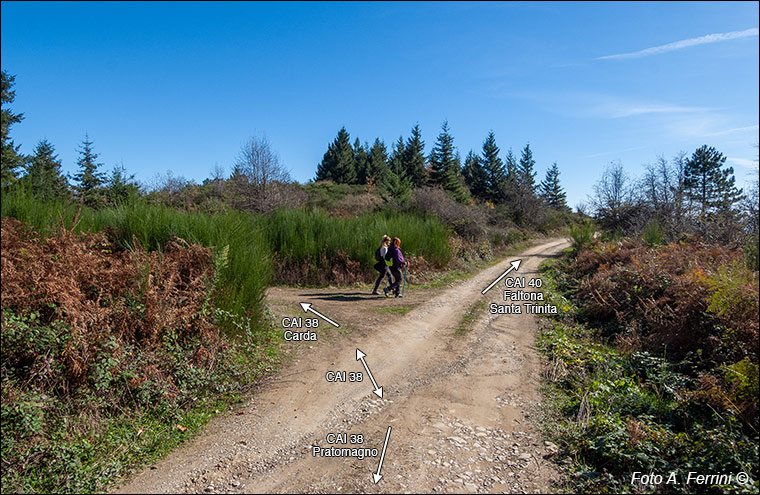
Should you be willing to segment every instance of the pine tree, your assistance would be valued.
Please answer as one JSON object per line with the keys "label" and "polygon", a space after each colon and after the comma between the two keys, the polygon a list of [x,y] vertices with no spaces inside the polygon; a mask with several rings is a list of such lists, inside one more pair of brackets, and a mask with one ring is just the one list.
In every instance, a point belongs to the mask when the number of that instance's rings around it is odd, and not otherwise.
{"label": "pine tree", "polygon": [[10,139],[9,132],[12,125],[23,120],[23,114],[14,114],[7,106],[15,100],[15,93],[12,89],[15,83],[15,77],[2,70],[0,79],[2,107],[0,121],[1,140],[0,163],[0,183],[4,186],[14,181],[17,177],[17,169],[23,165],[24,158],[18,153],[20,146],[15,146],[14,142]]}
{"label": "pine tree", "polygon": [[541,195],[548,206],[553,209],[560,211],[564,211],[568,210],[566,199],[566,194],[560,185],[559,180],[559,170],[555,161],[547,172],[545,180],[541,182],[540,187]]}
{"label": "pine tree", "polygon": [[535,195],[535,178],[536,172],[534,171],[535,163],[529,144],[526,145],[522,152],[520,161],[516,171],[516,176],[517,186],[529,195]]}
{"label": "pine tree", "polygon": [[441,132],[438,137],[435,145],[431,151],[429,160],[431,164],[431,169],[430,180],[432,184],[440,186],[445,190],[456,200],[460,202],[465,202],[468,198],[467,190],[461,178],[461,166],[458,155],[453,143],[453,138],[449,132],[448,122],[444,121]]}
{"label": "pine tree", "polygon": [[406,174],[415,188],[423,186],[427,180],[427,172],[425,168],[424,145],[419,124],[417,124],[413,127],[411,135],[404,146],[403,161]]}
{"label": "pine tree", "polygon": [[502,199],[506,180],[506,173],[504,164],[498,155],[500,151],[495,141],[495,135],[491,130],[483,144],[482,155],[482,166],[488,176],[486,194],[487,199],[495,203]]}
{"label": "pine tree", "polygon": [[77,163],[80,171],[75,174],[74,179],[78,184],[75,188],[81,200],[88,206],[95,207],[104,199],[103,192],[101,187],[105,180],[105,175],[97,170],[103,164],[95,162],[99,155],[93,151],[93,142],[89,140],[87,133],[80,149],[80,157]]}
{"label": "pine tree", "polygon": [[488,200],[488,175],[481,163],[480,157],[471,150],[466,157],[463,169],[463,176],[472,194],[479,199],[484,200]]}
{"label": "pine tree", "polygon": [[354,153],[349,140],[349,134],[343,126],[334,141],[330,145],[317,169],[316,181],[325,180],[330,180],[336,183],[354,184],[357,183],[357,177],[354,165]]}
{"label": "pine tree", "polygon": [[53,145],[43,138],[38,144],[35,149],[34,155],[30,158],[26,176],[24,177],[35,196],[46,200],[62,198],[68,196],[68,185],[66,180],[61,171],[61,163],[55,153]]}
{"label": "pine tree", "polygon": [[388,165],[388,158],[385,144],[377,137],[369,151],[368,158],[368,168],[367,177],[373,180],[375,184],[384,184],[388,179],[388,175],[390,171]]}
{"label": "pine tree", "polygon": [[359,138],[356,138],[353,149],[354,155],[354,167],[357,178],[357,183],[362,184],[366,184],[368,175],[368,145],[361,146]]}
{"label": "pine tree", "polygon": [[684,175],[684,183],[689,199],[696,204],[699,210],[699,218],[704,218],[716,210],[729,211],[733,205],[742,199],[742,190],[736,188],[732,167],[722,168],[727,158],[714,148],[704,145],[693,153],[692,157],[686,160]]}

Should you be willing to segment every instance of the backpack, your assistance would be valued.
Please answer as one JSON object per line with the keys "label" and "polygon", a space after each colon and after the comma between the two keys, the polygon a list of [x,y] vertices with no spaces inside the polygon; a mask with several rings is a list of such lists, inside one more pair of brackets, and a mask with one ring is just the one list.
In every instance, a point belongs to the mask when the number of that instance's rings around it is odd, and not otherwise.
{"label": "backpack", "polygon": [[384,261],[383,257],[381,254],[381,248],[378,248],[375,253],[375,257],[376,261],[381,262],[379,261]]}

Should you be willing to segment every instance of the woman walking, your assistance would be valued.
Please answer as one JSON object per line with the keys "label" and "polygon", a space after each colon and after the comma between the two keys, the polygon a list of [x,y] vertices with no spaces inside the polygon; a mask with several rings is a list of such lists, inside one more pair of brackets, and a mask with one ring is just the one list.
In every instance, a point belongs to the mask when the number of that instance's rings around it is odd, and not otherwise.
{"label": "woman walking", "polygon": [[375,258],[377,262],[373,267],[380,273],[375,283],[372,295],[379,295],[378,289],[380,284],[387,275],[390,285],[391,281],[391,277],[389,268],[386,264],[385,259],[391,240],[390,236],[384,235],[381,240],[380,245],[376,251]]}
{"label": "woman walking", "polygon": [[394,239],[385,256],[385,260],[392,260],[392,265],[390,269],[394,279],[392,284],[384,289],[384,293],[387,298],[390,291],[393,291],[395,297],[399,297],[400,293],[400,286],[402,279],[402,275],[401,268],[407,264],[400,249],[401,239],[397,237]]}

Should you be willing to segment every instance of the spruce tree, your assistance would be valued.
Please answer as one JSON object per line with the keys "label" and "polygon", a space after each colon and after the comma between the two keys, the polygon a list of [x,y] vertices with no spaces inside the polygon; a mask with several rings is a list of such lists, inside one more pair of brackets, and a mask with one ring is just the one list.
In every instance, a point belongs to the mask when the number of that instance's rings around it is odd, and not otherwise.
{"label": "spruce tree", "polygon": [[403,161],[406,174],[415,188],[423,186],[427,180],[427,172],[425,168],[424,145],[419,124],[417,124],[413,127],[411,135],[404,146]]}
{"label": "spruce tree", "polygon": [[436,143],[431,151],[429,160],[431,164],[430,180],[432,184],[440,186],[445,190],[456,200],[460,202],[465,202],[468,198],[467,191],[461,179],[461,166],[458,154],[453,143],[453,138],[449,131],[448,122],[444,121],[441,132],[438,136]]}
{"label": "spruce tree", "polygon": [[368,158],[368,167],[367,178],[373,180],[375,184],[383,185],[388,179],[388,175],[390,171],[388,165],[388,158],[385,144],[377,137],[369,151]]}
{"label": "spruce tree", "polygon": [[115,205],[127,201],[132,196],[138,193],[139,187],[135,180],[134,174],[128,174],[123,164],[114,167],[106,184],[106,195],[109,203]]}
{"label": "spruce tree", "polygon": [[516,178],[518,187],[523,190],[524,193],[531,195],[535,195],[535,178],[536,172],[534,171],[535,163],[529,144],[526,145],[522,152],[520,161],[516,171]]}
{"label": "spruce tree", "polygon": [[349,140],[349,134],[343,126],[335,139],[330,145],[317,169],[316,181],[323,180],[330,180],[336,183],[354,184],[357,183],[357,177],[354,165],[354,152]]}
{"label": "spruce tree", "polygon": [[541,182],[540,187],[541,195],[548,206],[553,209],[560,211],[566,211],[568,208],[566,202],[566,194],[560,185],[559,180],[559,170],[555,161],[547,172],[546,175],[545,180]]}
{"label": "spruce tree", "polygon": [[699,211],[699,217],[704,218],[716,210],[729,211],[733,205],[742,199],[742,190],[735,188],[735,179],[732,167],[722,168],[727,158],[714,148],[704,145],[693,153],[692,157],[686,160],[684,175],[684,183],[689,199],[696,204]]}
{"label": "spruce tree", "polygon": [[357,183],[362,184],[366,184],[368,175],[368,145],[361,146],[359,138],[356,138],[353,149],[354,155],[354,167],[357,178]]}
{"label": "spruce tree", "polygon": [[103,200],[103,191],[101,187],[105,180],[105,175],[97,170],[103,164],[95,162],[99,155],[93,151],[93,142],[89,140],[87,133],[80,149],[80,156],[77,163],[80,171],[75,174],[74,178],[78,185],[75,188],[80,199],[88,206],[95,207]]}
{"label": "spruce tree", "polygon": [[506,173],[504,164],[498,155],[500,151],[495,141],[495,135],[491,130],[483,144],[482,155],[482,165],[488,177],[487,184],[486,195],[487,199],[495,203],[501,200],[503,196],[506,179]]}
{"label": "spruce tree", "polygon": [[508,183],[516,181],[518,165],[515,157],[511,148],[510,148],[507,154],[505,162],[506,166],[506,179]]}
{"label": "spruce tree", "polygon": [[66,180],[61,171],[61,162],[59,161],[52,144],[43,138],[37,145],[35,149],[34,155],[30,158],[26,176],[24,177],[35,196],[46,200],[63,198],[68,195],[68,185]]}
{"label": "spruce tree", "polygon": [[389,160],[389,166],[392,172],[399,176],[407,177],[405,162],[404,163],[405,147],[403,139],[401,135],[398,140],[394,143]]}
{"label": "spruce tree", "polygon": [[470,189],[472,195],[481,200],[488,200],[488,175],[486,171],[482,166],[480,157],[471,150],[466,157],[463,169],[463,176],[467,185]]}
{"label": "spruce tree", "polygon": [[10,139],[9,132],[12,125],[23,120],[23,114],[15,114],[7,106],[15,100],[15,93],[12,89],[15,83],[15,76],[9,74],[3,70],[0,79],[2,107],[0,121],[1,146],[0,155],[0,183],[4,186],[14,181],[17,177],[17,169],[23,165],[24,158],[18,153],[20,146],[15,146],[14,142]]}

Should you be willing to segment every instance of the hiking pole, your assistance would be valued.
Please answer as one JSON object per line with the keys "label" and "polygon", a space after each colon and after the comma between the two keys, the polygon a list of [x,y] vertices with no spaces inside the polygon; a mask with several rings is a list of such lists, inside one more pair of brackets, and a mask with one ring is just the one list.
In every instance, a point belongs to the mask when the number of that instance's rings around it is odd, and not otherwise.
{"label": "hiking pole", "polygon": [[401,297],[404,297],[406,281],[406,277],[408,268],[408,264],[407,266],[406,264],[404,274],[403,285],[401,295]]}

